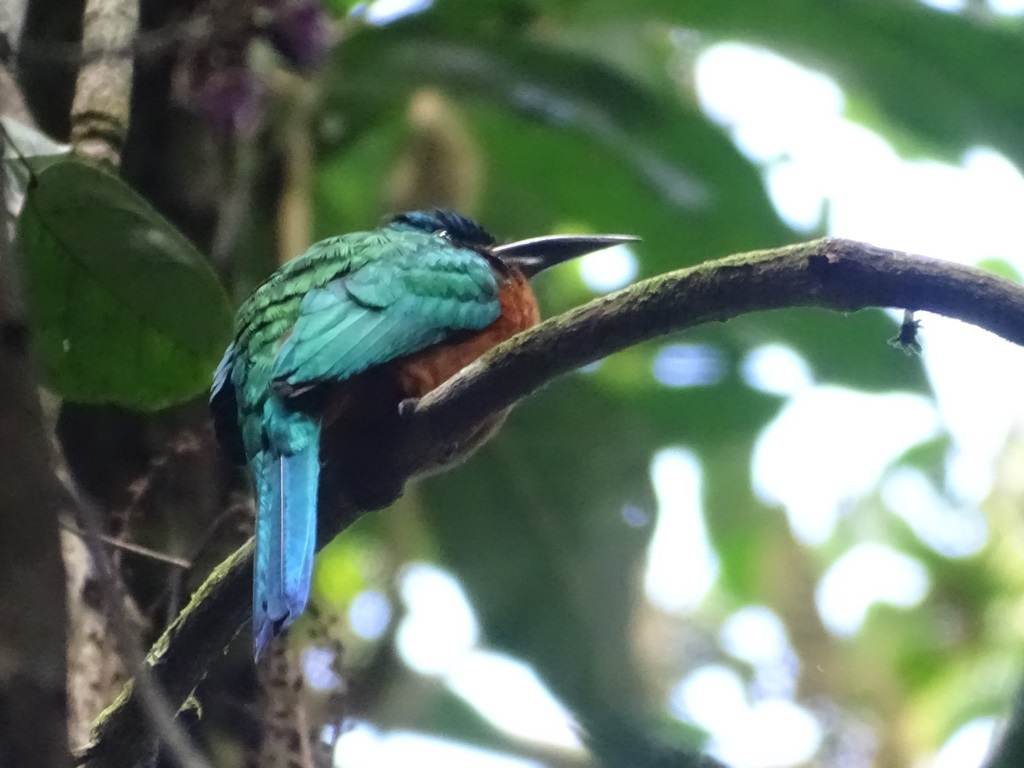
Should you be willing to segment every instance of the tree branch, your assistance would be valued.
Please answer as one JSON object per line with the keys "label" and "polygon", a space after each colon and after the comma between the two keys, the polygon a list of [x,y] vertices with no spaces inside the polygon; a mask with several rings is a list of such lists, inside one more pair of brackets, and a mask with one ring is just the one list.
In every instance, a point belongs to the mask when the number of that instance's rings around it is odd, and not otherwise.
{"label": "tree branch", "polygon": [[427,435],[451,435],[512,404],[557,377],[613,353],[652,338],[713,321],[721,322],[746,313],[800,306],[812,306],[847,312],[876,306],[931,311],[976,325],[1024,346],[1024,287],[978,269],[841,239],[827,238],[806,243],[737,255],[652,278],[553,318],[492,350],[421,400],[410,419],[410,427]]}
{"label": "tree branch", "polygon": [[[747,313],[797,306],[816,306],[845,312],[871,307],[895,307],[930,311],[967,321],[1019,344],[1024,344],[1024,287],[974,268],[840,239],[822,239],[808,243],[738,255],[649,279],[549,320],[497,347],[418,403],[405,416],[383,481],[395,497],[409,478],[439,463],[448,447],[476,423],[508,407],[559,376],[635,344],[712,321],[724,321]],[[249,615],[253,547],[250,541],[216,569],[150,654],[147,663],[173,703],[180,706]],[[89,765],[130,764],[141,756],[137,749],[142,720],[134,692],[130,689],[100,718],[93,743],[84,757]],[[322,546],[371,507],[342,499],[322,511],[319,541]]]}
{"label": "tree branch", "polygon": [[108,162],[115,167],[120,166],[120,155],[128,129],[133,70],[132,57],[118,56],[115,52],[131,48],[137,34],[139,19],[139,0],[87,0],[83,18],[83,49],[106,52],[84,62],[79,71],[72,108],[72,143],[80,155]]}

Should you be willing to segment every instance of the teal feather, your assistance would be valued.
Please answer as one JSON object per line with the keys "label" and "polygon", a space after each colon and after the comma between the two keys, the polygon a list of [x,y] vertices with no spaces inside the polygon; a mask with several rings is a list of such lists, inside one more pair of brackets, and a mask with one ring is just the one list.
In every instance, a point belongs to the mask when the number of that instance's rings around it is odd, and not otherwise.
{"label": "teal feather", "polygon": [[[271,451],[259,455],[254,463],[260,465],[256,538],[258,542],[254,575],[254,639],[257,656],[272,638],[274,633],[303,613],[306,607],[312,575],[316,538],[316,523],[315,510],[320,468],[317,439],[310,439],[304,448],[292,454],[281,456]],[[312,423],[315,438],[319,428]]]}
{"label": "teal feather", "polygon": [[[377,365],[420,351],[459,332],[483,329],[500,315],[498,278],[488,258],[469,247],[460,247],[442,234],[424,230],[432,219],[400,218],[384,229],[327,238],[278,270],[241,305],[236,318],[236,335],[215,375],[212,399],[218,432],[239,447],[254,478],[258,499],[253,622],[257,656],[275,632],[287,627],[302,613],[308,600],[315,547],[320,425],[318,414],[303,411],[287,392],[347,379]],[[445,233],[460,225],[459,217],[443,220]]]}

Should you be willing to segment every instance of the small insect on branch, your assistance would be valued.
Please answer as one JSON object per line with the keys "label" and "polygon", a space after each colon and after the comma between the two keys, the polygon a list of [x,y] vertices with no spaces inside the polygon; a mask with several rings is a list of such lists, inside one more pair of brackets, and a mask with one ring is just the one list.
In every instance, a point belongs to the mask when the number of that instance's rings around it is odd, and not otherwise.
{"label": "small insect on branch", "polygon": [[914,310],[905,309],[903,320],[897,335],[889,340],[889,344],[902,350],[905,354],[912,355],[918,355],[922,353],[922,348],[919,337],[919,332],[921,324],[920,320],[915,319]]}

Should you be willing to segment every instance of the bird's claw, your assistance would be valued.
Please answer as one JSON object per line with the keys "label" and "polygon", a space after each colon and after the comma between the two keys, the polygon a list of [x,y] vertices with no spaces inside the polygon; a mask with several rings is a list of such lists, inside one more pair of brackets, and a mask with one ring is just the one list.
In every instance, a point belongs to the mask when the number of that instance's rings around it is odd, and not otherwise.
{"label": "bird's claw", "polygon": [[415,410],[421,398],[411,397],[402,400],[398,406],[399,417],[406,418],[410,417]]}

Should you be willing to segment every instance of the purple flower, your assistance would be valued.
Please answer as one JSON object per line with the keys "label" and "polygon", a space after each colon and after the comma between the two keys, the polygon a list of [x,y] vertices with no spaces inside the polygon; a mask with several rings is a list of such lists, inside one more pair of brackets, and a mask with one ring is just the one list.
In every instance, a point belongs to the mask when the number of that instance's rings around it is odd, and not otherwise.
{"label": "purple flower", "polygon": [[268,40],[286,61],[301,70],[312,69],[321,62],[328,52],[332,43],[331,20],[318,0],[271,0],[267,4],[272,16],[266,31]]}

